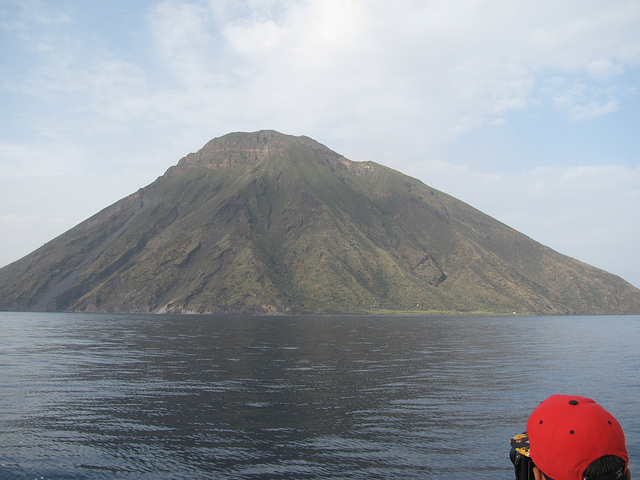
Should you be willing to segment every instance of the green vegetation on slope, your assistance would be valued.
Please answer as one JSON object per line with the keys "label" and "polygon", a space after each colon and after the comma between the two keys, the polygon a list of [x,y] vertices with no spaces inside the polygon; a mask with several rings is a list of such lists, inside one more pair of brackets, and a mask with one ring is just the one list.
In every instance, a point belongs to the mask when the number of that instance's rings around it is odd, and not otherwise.
{"label": "green vegetation on slope", "polygon": [[211,141],[197,153],[189,154],[150,185],[106,209],[17,262],[0,270],[0,309],[135,312],[365,313],[369,312],[552,313],[640,313],[640,291],[619,278],[552,251],[473,208],[410,177],[371,162],[352,162],[310,139],[268,131],[249,134],[235,133]]}

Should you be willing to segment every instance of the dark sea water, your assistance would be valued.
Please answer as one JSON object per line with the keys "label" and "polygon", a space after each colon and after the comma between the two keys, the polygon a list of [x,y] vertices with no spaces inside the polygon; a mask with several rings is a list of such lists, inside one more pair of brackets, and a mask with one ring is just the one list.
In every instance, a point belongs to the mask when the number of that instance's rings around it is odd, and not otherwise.
{"label": "dark sea water", "polygon": [[531,410],[551,393],[571,393],[595,398],[617,417],[626,431],[633,472],[640,469],[640,316],[549,317],[328,317],[158,316],[0,313],[0,479],[513,479],[508,439],[521,431]]}

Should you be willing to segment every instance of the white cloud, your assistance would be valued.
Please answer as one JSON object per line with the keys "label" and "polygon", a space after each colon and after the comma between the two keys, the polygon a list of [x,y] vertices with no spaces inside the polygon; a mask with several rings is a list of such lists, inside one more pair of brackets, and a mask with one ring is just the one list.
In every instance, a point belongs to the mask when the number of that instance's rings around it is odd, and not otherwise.
{"label": "white cloud", "polygon": [[206,78],[211,70],[216,67],[215,59],[211,54],[215,54],[215,32],[210,10],[205,6],[193,3],[171,1],[162,3],[153,9],[151,20],[151,33],[161,59],[166,62],[175,73],[175,77],[185,82],[187,86],[196,82],[204,76]]}
{"label": "white cloud", "polygon": [[588,120],[617,111],[619,108],[619,102],[616,98],[612,98],[615,94],[615,89],[611,88],[603,91],[603,89],[589,86],[581,82],[577,82],[568,89],[554,98],[554,104],[556,107],[566,111],[570,119],[575,120]]}
{"label": "white cloud", "polygon": [[[572,119],[589,119],[617,110],[623,89],[608,88],[605,96],[581,77],[612,82],[623,72],[640,64],[640,37],[635,28],[640,17],[638,2],[623,1],[605,5],[595,0],[573,4],[510,2],[461,0],[457,2],[405,0],[395,2],[351,0],[258,1],[169,1],[156,4],[147,15],[149,58],[130,58],[122,51],[97,52],[84,46],[65,29],[50,29],[39,38],[47,48],[40,67],[13,81],[14,88],[64,108],[52,131],[83,129],[122,132],[141,122],[147,130],[200,130],[198,137],[231,129],[272,128],[320,136],[329,140],[355,136],[371,139],[390,137],[396,143],[405,142],[409,128],[416,152],[484,126],[505,120],[505,116],[539,102],[552,101],[563,108]],[[575,93],[542,81],[548,73],[589,86],[578,98]],[[70,16],[58,13],[59,23]]]}
{"label": "white cloud", "polygon": [[570,117],[577,120],[592,119],[615,111],[619,109],[619,104],[617,100],[613,99],[603,104],[594,100],[585,105],[575,105],[571,107],[569,111]]}
{"label": "white cloud", "polygon": [[585,68],[588,75],[599,80],[608,80],[610,77],[624,73],[624,67],[609,58],[604,58],[602,59],[596,59],[587,63]]}
{"label": "white cloud", "polygon": [[[629,46],[639,42],[632,18],[640,19],[640,9],[632,2],[617,2],[614,7],[591,1],[569,6],[548,2],[531,6],[522,2],[422,2],[407,0],[398,2],[312,1],[299,2],[252,2],[245,12],[222,2],[207,4],[170,2],[157,9],[153,29],[169,68],[194,89],[189,94],[203,93],[202,104],[212,107],[234,105],[223,113],[237,119],[276,119],[284,126],[299,125],[300,117],[312,117],[305,122],[313,131],[324,130],[332,137],[342,136],[342,127],[351,133],[378,137],[389,134],[389,124],[413,124],[413,129],[423,132],[423,148],[443,140],[449,140],[538,101],[537,83],[550,71],[559,76],[585,75],[605,81],[640,63],[640,52]],[[574,119],[588,119],[614,111],[619,102],[614,91],[606,101],[587,91],[582,102],[573,101],[566,111]],[[545,98],[561,97],[570,93],[561,91],[545,92]]]}
{"label": "white cloud", "polygon": [[0,30],[5,30],[15,32],[24,32],[28,29],[30,24],[34,24],[41,28],[43,27],[56,26],[69,23],[70,17],[66,13],[50,9],[44,2],[37,0],[5,0],[0,8]]}

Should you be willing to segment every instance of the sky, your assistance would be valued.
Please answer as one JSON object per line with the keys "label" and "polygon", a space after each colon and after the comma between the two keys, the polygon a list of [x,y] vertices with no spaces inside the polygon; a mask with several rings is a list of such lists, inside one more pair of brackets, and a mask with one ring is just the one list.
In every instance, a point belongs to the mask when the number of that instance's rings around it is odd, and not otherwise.
{"label": "sky", "polygon": [[0,266],[13,262],[121,198],[152,182],[187,153],[197,151],[209,140],[230,132],[272,129],[288,134],[309,136],[353,161],[374,161],[406,173],[477,208],[557,251],[616,274],[640,288],[640,2],[636,0],[154,0],[0,0]]}

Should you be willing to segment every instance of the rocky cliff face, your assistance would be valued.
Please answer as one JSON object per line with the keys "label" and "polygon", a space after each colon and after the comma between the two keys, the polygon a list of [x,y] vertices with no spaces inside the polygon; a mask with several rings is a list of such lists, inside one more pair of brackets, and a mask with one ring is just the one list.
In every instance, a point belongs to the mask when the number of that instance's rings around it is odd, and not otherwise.
{"label": "rocky cliff face", "polygon": [[640,313],[640,291],[617,277],[549,249],[475,209],[412,178],[371,162],[352,162],[311,139],[266,131],[230,134],[207,143],[200,151],[187,155],[152,184],[109,207],[24,258],[0,270],[0,309],[11,310],[88,311],[160,313],[240,313],[353,313],[403,311],[411,312],[558,313]]}

